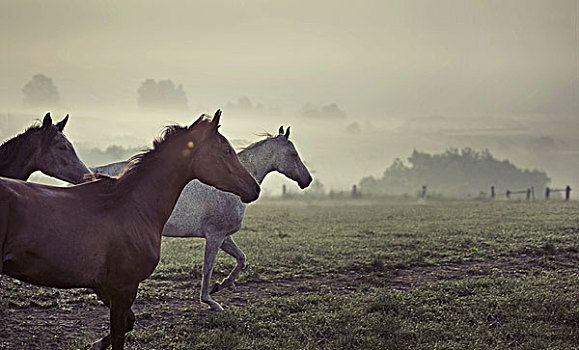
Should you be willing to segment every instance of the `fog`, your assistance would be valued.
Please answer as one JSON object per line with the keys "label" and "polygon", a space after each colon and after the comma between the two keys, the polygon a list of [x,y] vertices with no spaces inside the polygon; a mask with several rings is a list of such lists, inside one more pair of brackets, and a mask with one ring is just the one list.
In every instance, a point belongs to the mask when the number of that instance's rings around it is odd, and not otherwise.
{"label": "fog", "polygon": [[[546,171],[555,187],[569,185],[579,190],[579,110],[577,1],[361,1],[339,5],[330,1],[209,1],[135,1],[102,1],[0,2],[0,104],[0,137],[4,140],[20,132],[50,109],[57,120],[70,112],[71,118],[65,132],[83,158],[91,156],[90,150],[115,145],[139,149],[148,145],[167,122],[190,123],[200,114],[223,109],[222,132],[238,146],[260,139],[256,134],[291,125],[291,138],[309,168],[326,189],[347,190],[367,175],[380,176],[395,158],[408,158],[414,149],[438,154],[450,147],[488,149],[498,159],[507,159],[519,167]],[[148,79],[169,80],[182,86],[187,98],[187,108],[148,110],[139,109],[137,89]],[[58,103],[31,106],[24,103],[23,86],[39,73],[51,78],[59,93]],[[266,193],[278,193],[286,181],[280,176],[271,176],[264,185]],[[96,159],[84,159],[89,166],[99,165]]]}

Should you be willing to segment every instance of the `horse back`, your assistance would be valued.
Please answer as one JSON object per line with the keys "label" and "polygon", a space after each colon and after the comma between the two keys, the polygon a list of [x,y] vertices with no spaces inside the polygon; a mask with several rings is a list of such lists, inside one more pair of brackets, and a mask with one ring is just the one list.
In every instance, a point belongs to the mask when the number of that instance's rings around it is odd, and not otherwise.
{"label": "horse back", "polygon": [[143,226],[136,227],[131,223],[136,220],[125,220],[131,214],[131,210],[121,210],[95,206],[93,202],[95,194],[83,185],[66,188],[47,186],[0,178],[0,241],[2,256],[2,272],[10,276],[33,284],[64,288],[79,287],[94,287],[118,279],[118,276],[132,276],[139,281],[147,277],[153,270],[143,266],[156,265],[156,261],[144,261],[141,267],[130,263],[131,260],[140,262],[139,256],[146,256],[158,260],[158,254],[151,252],[157,242],[149,242],[141,236],[142,232],[150,228]]}

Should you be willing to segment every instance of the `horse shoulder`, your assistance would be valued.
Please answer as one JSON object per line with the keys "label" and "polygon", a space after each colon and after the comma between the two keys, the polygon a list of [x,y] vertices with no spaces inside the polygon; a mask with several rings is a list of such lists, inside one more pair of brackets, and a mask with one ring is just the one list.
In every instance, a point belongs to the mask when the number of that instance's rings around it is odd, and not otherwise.
{"label": "horse shoulder", "polygon": [[218,232],[225,235],[230,235],[238,231],[241,227],[243,216],[243,208],[244,206],[239,197],[233,194],[215,189],[213,189],[213,195],[212,200],[206,202],[208,206],[202,218],[202,223],[205,232]]}
{"label": "horse shoulder", "polygon": [[204,187],[205,185],[195,180],[190,182],[184,187],[170,216],[163,229],[163,235],[177,237],[203,237],[201,226],[201,219],[207,197],[207,193]]}
{"label": "horse shoulder", "polygon": [[119,223],[114,227],[110,225],[108,232],[104,233],[101,237],[104,255],[101,263],[100,261],[101,268],[105,273],[101,275],[101,282],[120,284],[129,283],[137,283],[149,277],[157,265],[160,259],[160,234],[157,229],[149,225],[136,224],[131,220],[127,220],[123,223],[119,220],[114,220]]}

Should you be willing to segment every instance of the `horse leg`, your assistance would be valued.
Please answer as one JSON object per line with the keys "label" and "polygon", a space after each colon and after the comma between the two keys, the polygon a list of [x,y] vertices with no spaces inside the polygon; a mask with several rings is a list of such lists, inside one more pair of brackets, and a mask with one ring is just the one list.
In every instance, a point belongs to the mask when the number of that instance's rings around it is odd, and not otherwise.
{"label": "horse leg", "polygon": [[[96,342],[91,346],[90,350],[106,350],[111,344],[111,337],[110,333],[104,337],[100,340]],[[127,333],[133,329],[135,320],[135,316],[133,311],[129,309],[129,313],[127,319],[127,323],[125,329],[125,333]],[[98,298],[110,309],[110,300],[109,296],[102,291],[95,288],[95,292]]]}
{"label": "horse leg", "polygon": [[205,247],[203,269],[203,273],[201,291],[200,298],[201,302],[208,304],[212,310],[219,311],[223,311],[222,307],[210,297],[209,292],[209,285],[211,280],[212,272],[217,252],[218,252],[219,248],[223,242],[223,240],[217,239],[212,239],[206,238]]}
{"label": "horse leg", "polygon": [[128,329],[132,329],[134,322],[134,314],[132,314],[131,307],[136,297],[138,285],[114,292],[112,295],[110,303],[110,325],[111,329],[110,336],[113,350],[121,350],[124,348],[125,334]]}
{"label": "horse leg", "polygon": [[[91,348],[93,350],[107,350],[112,343],[111,337],[111,333],[108,334],[99,341],[93,344]],[[110,295],[104,292],[103,290],[95,289],[95,291],[99,299],[110,309],[111,307],[111,299]],[[125,334],[133,329],[135,318],[134,314],[129,307],[128,313],[126,318],[125,329]],[[112,321],[111,323],[111,329],[112,327]]]}
{"label": "horse leg", "polygon": [[236,259],[237,263],[235,267],[231,272],[226,279],[224,279],[221,283],[217,282],[214,284],[210,293],[215,293],[223,289],[231,287],[236,287],[234,283],[238,276],[245,266],[246,258],[245,254],[241,250],[236,244],[233,240],[231,236],[227,236],[221,246],[221,249]]}
{"label": "horse leg", "polygon": [[[92,345],[91,350],[106,350],[112,344],[111,340],[111,336],[110,333],[104,337],[100,340]],[[125,333],[129,332],[133,329],[135,321],[135,316],[133,311],[129,309],[129,313],[126,322]]]}
{"label": "horse leg", "polygon": [[[106,350],[111,344],[110,336],[110,332],[106,336],[101,339],[93,344],[90,349],[93,350]],[[94,290],[97,295],[98,299],[99,299],[104,303],[106,307],[110,309],[110,300],[108,294],[107,294],[103,291],[99,289],[94,289]]]}

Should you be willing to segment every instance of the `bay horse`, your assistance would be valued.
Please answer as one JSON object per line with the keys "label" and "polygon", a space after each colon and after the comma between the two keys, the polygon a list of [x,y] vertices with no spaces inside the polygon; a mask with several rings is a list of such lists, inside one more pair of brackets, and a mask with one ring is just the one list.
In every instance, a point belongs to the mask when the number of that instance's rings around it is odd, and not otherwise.
{"label": "bay horse", "polygon": [[[208,304],[211,309],[218,311],[223,310],[222,306],[211,298],[209,287],[213,268],[218,249],[222,250],[236,259],[236,266],[224,281],[215,283],[211,290],[211,294],[227,287],[233,287],[235,280],[245,265],[246,257],[230,236],[237,232],[241,227],[246,205],[236,196],[219,190],[195,180],[185,186],[170,217],[163,230],[163,236],[182,237],[205,237],[205,247],[202,283],[200,295],[201,302]],[[245,148],[237,154],[241,163],[260,184],[270,172],[277,171],[297,182],[301,189],[306,188],[312,182],[312,177],[300,158],[293,143],[289,140],[290,127],[285,132],[281,126],[277,136],[266,134],[267,138]],[[119,162],[92,169],[97,173],[102,173],[113,175],[121,171],[126,162]]]}
{"label": "bay horse", "polygon": [[153,148],[132,158],[125,172],[118,177],[104,177],[72,187],[57,187],[25,182],[19,180],[0,178],[0,231],[1,273],[32,284],[60,288],[91,288],[110,310],[110,333],[94,345],[94,349],[106,349],[111,343],[114,350],[123,349],[126,332],[132,330],[135,318],[131,309],[140,282],[149,277],[159,262],[162,230],[184,186],[194,179],[238,195],[244,203],[257,199],[260,190],[259,185],[241,164],[227,139],[218,132],[221,111],[219,109],[211,121],[202,116],[188,127],[168,126],[161,137],[153,142]]}
{"label": "bay horse", "polygon": [[40,171],[45,174],[76,185],[84,181],[83,177],[91,172],[78,157],[71,143],[62,132],[67,123],[69,115],[54,125],[49,112],[44,117],[41,125],[34,125],[30,127],[23,133],[3,143],[0,147],[0,176],[23,180],[27,180],[33,172]]}

